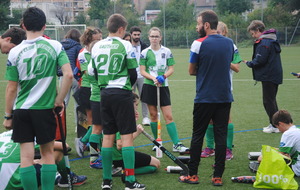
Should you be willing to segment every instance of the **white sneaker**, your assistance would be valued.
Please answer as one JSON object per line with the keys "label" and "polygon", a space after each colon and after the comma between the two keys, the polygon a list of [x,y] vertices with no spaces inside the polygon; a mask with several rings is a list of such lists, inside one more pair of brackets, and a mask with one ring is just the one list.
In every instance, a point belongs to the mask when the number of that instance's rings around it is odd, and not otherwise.
{"label": "white sneaker", "polygon": [[150,126],[150,119],[148,117],[144,117],[146,118],[143,118],[142,123],[144,126]]}
{"label": "white sneaker", "polygon": [[173,152],[183,152],[190,151],[188,150],[190,149],[185,146],[180,142],[176,145],[173,145]]}
{"label": "white sneaker", "polygon": [[263,132],[266,133],[279,133],[280,132],[279,129],[274,127],[270,124],[269,126],[263,128]]}

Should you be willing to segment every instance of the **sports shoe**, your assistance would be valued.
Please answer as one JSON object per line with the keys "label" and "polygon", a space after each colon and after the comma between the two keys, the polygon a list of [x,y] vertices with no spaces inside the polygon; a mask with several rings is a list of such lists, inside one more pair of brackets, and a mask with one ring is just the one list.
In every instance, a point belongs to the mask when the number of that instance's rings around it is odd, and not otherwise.
{"label": "sports shoe", "polygon": [[212,184],[215,186],[222,186],[223,185],[222,178],[218,177],[213,177],[212,180]]}
{"label": "sports shoe", "polygon": [[112,170],[112,176],[115,177],[123,175],[122,174],[122,167],[113,167]]}
{"label": "sports shoe", "polygon": [[190,149],[185,146],[180,142],[178,144],[174,145],[173,146],[173,152],[183,152],[190,151],[188,150]]}
{"label": "sports shoe", "polygon": [[81,142],[81,138],[75,138],[75,142],[74,145],[75,143],[75,148],[77,153],[79,157],[83,157],[84,155],[85,146],[84,143]]}
{"label": "sports shoe", "polygon": [[[71,173],[71,181],[73,186],[78,186],[82,185],[86,182],[87,178],[87,177],[83,175],[79,176],[72,172]],[[66,179],[60,178],[59,183],[58,181],[58,186],[61,187],[69,187],[68,180]]]}
{"label": "sports shoe", "polygon": [[55,183],[55,185],[57,185],[61,178],[61,176],[59,172],[56,172]]}
{"label": "sports shoe", "polygon": [[213,148],[206,147],[202,152],[201,154],[201,158],[205,158],[210,157],[215,155],[215,152]]}
{"label": "sports shoe", "polygon": [[142,125],[146,126],[150,126],[150,119],[148,117],[144,117],[142,121]]}
{"label": "sports shoe", "polygon": [[252,173],[256,173],[260,164],[258,161],[250,161],[249,164],[249,168]]}
{"label": "sports shoe", "polygon": [[131,189],[138,190],[144,190],[145,189],[145,185],[144,184],[140,184],[140,183],[136,181],[132,183],[131,183],[127,181],[126,180],[126,185],[125,190],[133,190]]}
{"label": "sports shoe", "polygon": [[104,168],[102,167],[102,163],[101,158],[100,160],[99,158],[95,160],[90,162],[90,168],[100,169]]}
{"label": "sports shoe", "polygon": [[191,175],[193,176],[187,175],[183,175],[179,177],[178,180],[179,182],[193,184],[199,184],[199,177],[196,175]]}
{"label": "sports shoe", "polygon": [[226,160],[230,160],[234,158],[233,157],[232,150],[231,150],[227,148],[226,151]]}
{"label": "sports shoe", "polygon": [[279,129],[274,127],[270,124],[269,126],[263,128],[263,132],[266,133],[279,133],[280,132]]}
{"label": "sports shoe", "polygon": [[101,186],[102,188],[102,190],[111,190],[112,188],[112,180],[106,179],[104,179]]}

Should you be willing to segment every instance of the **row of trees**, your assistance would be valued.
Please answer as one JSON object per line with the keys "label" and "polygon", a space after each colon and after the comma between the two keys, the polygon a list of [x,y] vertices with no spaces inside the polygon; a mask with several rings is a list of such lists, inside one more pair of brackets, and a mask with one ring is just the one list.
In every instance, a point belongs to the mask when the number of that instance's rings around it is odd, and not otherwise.
{"label": "row of trees", "polygon": [[[263,20],[268,28],[275,27],[284,27],[286,26],[295,27],[300,17],[299,11],[300,7],[300,0],[256,0],[261,3],[268,3],[266,8],[253,10],[252,0],[216,0],[216,10],[221,20],[227,24],[229,28],[246,28],[251,20],[260,20],[263,12]],[[195,33],[195,18],[197,14],[194,4],[189,4],[189,0],[169,0],[167,4],[164,6],[161,0],[152,0],[147,5],[145,9],[153,10],[160,9],[161,11],[156,20],[152,24],[152,26],[157,26],[161,28],[164,26],[164,16],[165,18],[165,28],[170,31],[175,30],[173,29],[190,31],[192,37]],[[135,25],[139,25],[146,31],[151,26],[146,26],[140,19],[140,17],[135,8],[132,0],[118,0],[112,1],[94,0],[90,0],[90,8],[88,12],[78,15],[75,19],[74,24],[82,24],[93,25],[101,28],[105,28],[106,19],[113,13],[121,13],[129,20],[129,27]],[[0,30],[6,29],[9,23],[18,23],[22,10],[13,10],[13,17],[9,17],[9,8],[10,0],[1,0],[0,5],[0,18],[2,25],[0,25]],[[71,23],[62,23],[66,25]]]}

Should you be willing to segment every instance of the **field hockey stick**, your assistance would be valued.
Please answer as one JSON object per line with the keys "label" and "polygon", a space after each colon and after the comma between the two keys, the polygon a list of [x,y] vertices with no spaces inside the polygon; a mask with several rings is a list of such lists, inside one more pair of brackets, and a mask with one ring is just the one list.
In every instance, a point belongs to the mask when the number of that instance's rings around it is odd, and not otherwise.
{"label": "field hockey stick", "polygon": [[63,149],[63,151],[65,162],[67,174],[69,189],[71,190],[73,189],[71,180],[71,176],[70,165],[68,155],[66,144],[66,139],[64,133],[62,121],[62,119],[60,115],[60,113],[59,113],[62,108],[60,107],[56,107],[55,110],[55,112],[57,116],[58,122],[60,133]]}
{"label": "field hockey stick", "polygon": [[184,174],[188,175],[189,171],[188,167],[184,164],[176,157],[164,147],[159,143],[151,136],[145,131],[143,129],[142,133],[151,141],[165,154],[175,163],[183,169]]}
{"label": "field hockey stick", "polygon": [[[160,111],[160,90],[158,85],[157,87],[157,121],[158,119],[157,126],[157,137],[156,141],[160,144],[162,145],[161,129]],[[163,155],[161,150],[157,148],[156,149],[156,157],[158,158],[162,158]]]}

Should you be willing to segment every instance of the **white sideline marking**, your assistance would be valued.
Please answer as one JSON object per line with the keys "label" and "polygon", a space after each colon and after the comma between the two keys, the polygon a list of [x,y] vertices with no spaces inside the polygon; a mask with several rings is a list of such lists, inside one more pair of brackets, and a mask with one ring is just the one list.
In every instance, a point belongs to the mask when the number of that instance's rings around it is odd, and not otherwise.
{"label": "white sideline marking", "polygon": [[[256,82],[252,79],[233,79],[233,81],[238,82],[247,82],[251,81]],[[181,82],[195,82],[195,80],[176,80],[168,79],[168,81]],[[289,81],[300,80],[300,79],[296,78],[294,79],[283,79],[283,81]],[[6,80],[0,80],[0,83],[5,83],[8,81]]]}

